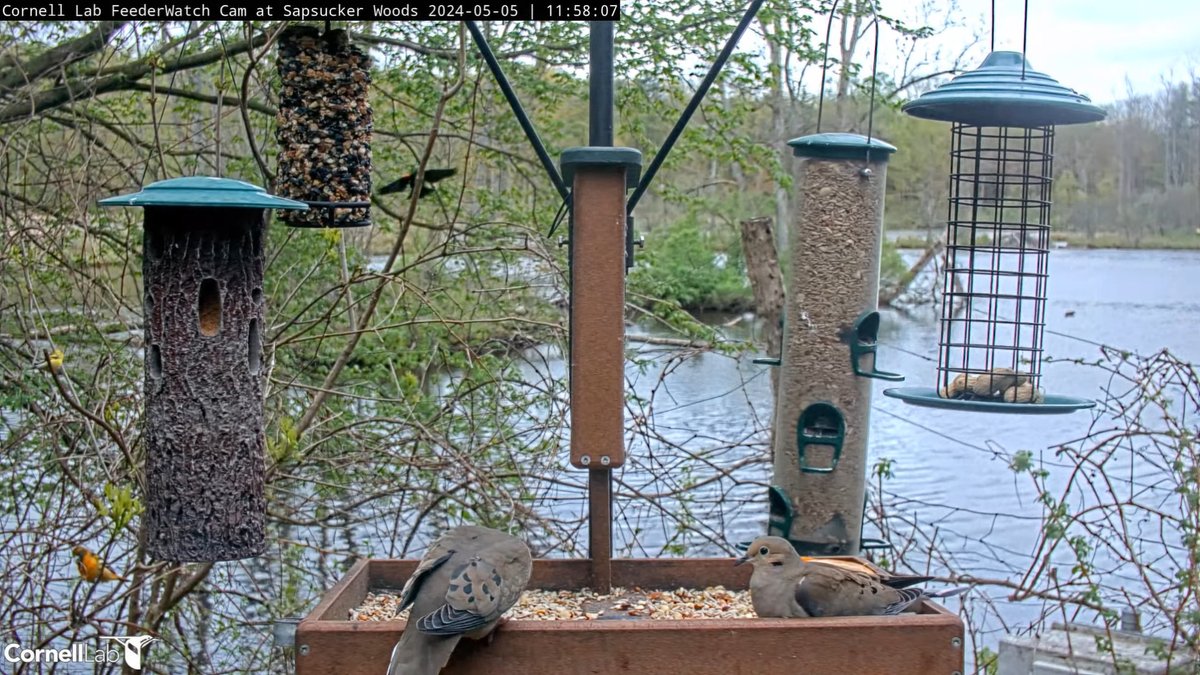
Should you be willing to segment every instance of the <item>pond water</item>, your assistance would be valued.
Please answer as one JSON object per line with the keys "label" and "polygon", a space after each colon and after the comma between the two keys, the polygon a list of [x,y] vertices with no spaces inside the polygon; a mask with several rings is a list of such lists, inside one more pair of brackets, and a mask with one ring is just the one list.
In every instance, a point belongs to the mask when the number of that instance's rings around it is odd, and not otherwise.
{"label": "pond water", "polygon": [[[894,476],[884,486],[893,508],[912,514],[903,518],[937,534],[939,555],[952,558],[957,571],[980,577],[1009,577],[1025,569],[1038,537],[1042,508],[1026,477],[1017,478],[998,451],[1030,450],[1036,462],[1044,458],[1054,474],[1054,447],[1087,436],[1096,414],[1090,411],[1048,416],[1015,416],[919,408],[881,394],[895,383],[876,382],[871,413],[870,459],[887,458],[894,462]],[[1187,361],[1200,362],[1200,342],[1194,328],[1200,320],[1200,252],[1081,250],[1065,249],[1051,252],[1045,354],[1054,359],[1098,359],[1100,343],[1148,355],[1166,348]],[[664,438],[697,451],[731,442],[743,445],[719,455],[728,464],[764,451],[773,402],[766,367],[753,364],[750,355],[739,359],[703,352],[665,374],[628,367],[629,382],[640,396],[659,388],[650,425]],[[714,504],[708,524],[713,538],[708,544],[689,538],[689,553],[716,552],[717,541],[742,542],[766,530],[765,488],[770,478],[770,465],[760,461],[740,468],[733,479],[715,484],[709,492]],[[880,337],[879,368],[907,375],[906,385],[932,386],[935,379],[938,322],[933,305],[906,312],[885,311]],[[1043,384],[1048,392],[1101,399],[1108,375],[1099,369],[1058,361],[1043,365]],[[633,551],[653,552],[671,529],[647,527],[653,514],[629,501],[624,515],[633,526],[617,530],[620,541]],[[990,606],[1010,627],[1032,619],[1045,608],[1008,602],[1003,592],[993,590]],[[642,442],[634,435],[630,453],[662,454],[664,443]],[[754,327],[744,323],[723,329],[730,338],[750,339]],[[636,484],[643,472],[636,465],[626,469],[625,480]],[[927,556],[909,551],[907,562],[920,566]],[[946,569],[934,561],[929,569],[939,573]],[[747,506],[729,507],[736,500],[748,500]]]}
{"label": "pond water", "polygon": [[[766,531],[766,487],[770,482],[767,440],[773,406],[768,367],[752,363],[752,353],[738,358],[705,351],[679,358],[676,349],[631,341],[628,347],[638,361],[627,362],[627,465],[617,473],[614,537],[619,556],[728,555],[733,545]],[[887,458],[894,462],[894,477],[885,482],[886,502],[928,537],[935,531],[940,555],[953,560],[955,570],[981,577],[1010,577],[1025,569],[1037,538],[1042,508],[1026,482],[1020,483],[998,451],[1030,450],[1036,459],[1054,460],[1053,447],[1087,435],[1095,413],[1024,417],[916,408],[881,394],[894,383],[876,382],[871,416],[870,459]],[[1200,252],[1065,250],[1051,252],[1045,353],[1055,359],[1098,358],[1100,343],[1146,354],[1167,348],[1188,361],[1200,363],[1200,343],[1194,328],[1200,320]],[[935,375],[937,323],[935,307],[926,305],[907,312],[885,311],[880,337],[879,368],[907,375],[906,385],[932,385]],[[347,550],[386,556],[386,538],[403,518],[381,505],[378,520],[354,531],[291,532],[287,535],[340,551],[320,558],[317,579],[336,580]],[[537,496],[535,507],[570,522],[584,515],[583,473],[566,468],[564,449],[561,472]],[[1104,371],[1064,362],[1045,363],[1043,385],[1052,393],[1099,398],[1107,381]],[[990,590],[967,601],[986,604],[994,617],[987,642],[993,646],[999,629],[1017,627],[1037,617],[1046,607],[1007,601],[1004,590]],[[533,379],[564,380],[566,364],[551,347],[529,352],[525,371]],[[270,574],[255,564],[223,569],[230,583],[240,586]],[[752,340],[757,327],[751,319],[720,328],[729,339]],[[666,331],[642,325],[628,327],[629,334],[670,336]],[[922,569],[928,556],[909,550],[905,561]],[[419,553],[430,532],[421,532],[409,554]],[[364,552],[356,542],[369,539],[381,543]],[[580,552],[586,549],[586,530],[576,535]],[[935,559],[929,569],[939,573],[946,569]]]}

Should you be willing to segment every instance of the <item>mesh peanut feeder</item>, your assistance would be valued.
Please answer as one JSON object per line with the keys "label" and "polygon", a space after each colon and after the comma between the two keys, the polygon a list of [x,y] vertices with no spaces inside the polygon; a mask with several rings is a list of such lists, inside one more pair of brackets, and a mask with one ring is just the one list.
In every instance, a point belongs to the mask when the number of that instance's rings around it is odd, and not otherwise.
{"label": "mesh peanut feeder", "polygon": [[989,55],[978,69],[967,73],[903,106],[904,113],[923,118],[952,122],[946,246],[936,388],[894,388],[884,393],[917,405],[988,412],[1063,413],[1094,406],[1093,401],[1043,392],[1041,368],[1048,274],[1054,126],[1103,120],[1104,112],[1083,96],[1028,66],[1021,52],[997,51]]}

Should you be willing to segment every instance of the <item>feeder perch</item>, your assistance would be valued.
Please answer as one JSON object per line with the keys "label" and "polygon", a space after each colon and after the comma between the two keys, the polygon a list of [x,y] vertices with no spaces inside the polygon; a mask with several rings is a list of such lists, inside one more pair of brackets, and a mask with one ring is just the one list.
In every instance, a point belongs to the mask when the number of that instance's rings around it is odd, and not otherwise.
{"label": "feeder perch", "polygon": [[[790,501],[782,489],[777,486],[771,486],[768,490],[769,512],[767,534],[787,538],[791,530],[792,523],[794,519],[794,510]],[[745,542],[739,547],[745,550],[751,542]]]}
{"label": "feeder perch", "polygon": [[350,228],[370,225],[372,111],[368,99],[371,59],[365,52],[350,42],[348,33],[341,29],[328,30],[323,34],[314,26],[294,25],[284,30],[279,39],[277,66],[281,81],[276,137],[280,146],[277,185],[281,195],[308,203],[310,210],[283,213],[280,218],[289,226]]}
{"label": "feeder perch", "polygon": [[876,370],[876,353],[878,332],[881,318],[877,311],[870,311],[864,313],[855,321],[853,333],[848,336],[850,346],[851,362],[854,373],[860,376],[891,381],[904,381],[904,376],[899,374]]}
{"label": "feeder perch", "polygon": [[163,180],[145,187],[141,192],[100,200],[100,206],[144,206],[144,279],[147,550],[152,558],[174,561],[218,561],[256,556],[264,550],[264,436],[262,359],[264,242],[267,209],[306,210],[305,204],[272,196],[256,186],[241,181],[204,177]]}
{"label": "feeder perch", "polygon": [[1030,67],[1020,52],[992,52],[980,67],[902,106],[910,116],[952,122],[948,214],[936,388],[913,387],[888,390],[884,393],[917,405],[984,412],[1065,413],[1094,406],[1095,401],[1043,393],[1041,378],[1048,270],[1054,126],[1101,121],[1106,115],[1087,98]]}
{"label": "feeder perch", "polygon": [[[831,473],[835,470],[842,455],[842,447],[845,437],[845,423],[843,417],[836,407],[828,403],[816,403],[806,408],[801,415],[796,428],[799,467],[801,471],[807,473]],[[817,466],[812,463],[812,456],[807,453],[810,448],[828,448],[831,458],[828,466]]]}
{"label": "feeder perch", "polygon": [[[823,133],[790,140],[798,161],[796,211],[789,235],[792,276],[788,281],[776,416],[773,483],[791,508],[790,529],[784,534],[802,555],[855,555],[859,552],[864,508],[869,417],[873,378],[893,379],[900,376],[875,369],[875,343],[879,325],[878,296],[887,161],[896,148],[880,140],[849,133]],[[776,506],[771,513],[788,512]]]}

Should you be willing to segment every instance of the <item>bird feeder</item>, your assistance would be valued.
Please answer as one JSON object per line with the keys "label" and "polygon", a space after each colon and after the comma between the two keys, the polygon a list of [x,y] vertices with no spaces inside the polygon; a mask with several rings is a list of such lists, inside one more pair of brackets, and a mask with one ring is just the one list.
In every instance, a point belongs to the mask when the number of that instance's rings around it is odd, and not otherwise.
{"label": "bird feeder", "polygon": [[797,210],[791,226],[791,271],[784,324],[784,339],[776,414],[771,533],[788,538],[802,555],[855,555],[860,550],[867,458],[867,447],[872,379],[899,380],[903,376],[876,369],[875,350],[880,319],[877,309],[887,159],[896,148],[880,140],[847,133],[821,133],[789,141],[799,161],[797,177]]}
{"label": "bird feeder", "polygon": [[[477,26],[467,24],[555,184],[571,205],[570,238],[571,302],[570,327],[571,465],[588,471],[588,559],[534,560],[530,588],[567,591],[589,587],[604,594],[612,585],[649,591],[717,586],[745,590],[751,570],[733,565],[731,559],[612,559],[612,469],[624,463],[624,275],[626,270],[628,213],[666,155],[672,140],[659,150],[639,183],[640,152],[613,146],[612,23],[592,23],[589,146],[563,152],[561,177],[545,152]],[[486,644],[462,641],[441,673],[449,674],[524,675],[530,673],[688,673],[692,675],[730,675],[768,672],[925,674],[963,671],[963,625],[957,616],[929,602],[904,616],[795,619],[750,618],[657,620],[629,615],[608,620],[510,620]],[[853,340],[873,341],[870,321],[855,328],[855,320],[866,309],[875,310],[878,272],[883,166],[891,146],[861,139],[854,142],[856,161],[831,148],[813,171],[829,170],[834,191],[859,193],[845,201],[864,210],[820,237],[833,253],[811,273],[834,270],[855,277],[849,292],[828,281],[825,299],[832,303],[852,302],[853,309],[819,317],[839,322],[822,330],[819,348],[833,370],[856,381],[853,386],[840,379],[820,393],[829,400],[796,399],[800,404],[791,420],[814,403],[828,403],[837,415],[818,405],[808,424],[814,432],[810,467],[825,467],[831,459],[817,447],[832,440],[823,434],[830,417],[841,417],[846,423],[845,449],[832,473],[816,474],[839,486],[857,470],[857,515],[862,516],[863,458],[855,454],[864,445],[866,400],[850,356]],[[367,675],[380,672],[406,625],[402,620],[363,622],[348,620],[369,592],[399,589],[419,563],[414,560],[360,560],[295,629],[296,672],[300,675]],[[763,2],[753,0],[718,63],[722,63]],[[812,226],[838,224],[843,214],[813,206]],[[785,371],[806,357],[788,350],[784,358]],[[668,139],[676,138],[690,112],[686,111]],[[637,189],[626,203],[625,192],[636,182]],[[695,110],[706,84],[687,110]],[[711,84],[720,65],[704,81]]]}
{"label": "bird feeder", "polygon": [[282,221],[294,227],[357,227],[370,225],[372,111],[368,99],[371,59],[365,52],[350,42],[348,32],[342,29],[326,30],[323,34],[314,26],[294,25],[284,30],[278,41],[277,67],[281,81],[276,136],[280,147],[276,185],[280,195],[307,203],[312,209],[308,211],[290,211],[281,215]]}
{"label": "bird feeder", "polygon": [[256,556],[264,550],[264,431],[262,362],[264,242],[267,209],[305,210],[305,204],[268,195],[261,188],[242,181],[192,176],[153,183],[139,192],[100,200],[102,206],[144,206],[144,276],[146,492],[147,551],[154,558],[173,561],[218,561]]}
{"label": "bird feeder", "polygon": [[988,412],[1063,413],[1094,406],[1094,401],[1043,393],[1041,379],[1048,273],[1054,126],[1100,121],[1106,114],[1085,97],[1030,67],[1020,52],[1000,51],[991,53],[980,67],[904,105],[902,110],[915,117],[952,122],[949,197],[936,388],[911,387],[888,390],[884,393],[917,405]]}

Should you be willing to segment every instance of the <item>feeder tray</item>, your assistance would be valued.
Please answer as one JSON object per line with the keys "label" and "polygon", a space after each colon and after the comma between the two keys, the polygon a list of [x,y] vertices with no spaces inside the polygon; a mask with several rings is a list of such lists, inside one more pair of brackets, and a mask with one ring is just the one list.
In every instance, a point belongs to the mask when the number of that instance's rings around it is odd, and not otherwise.
{"label": "feeder tray", "polygon": [[904,387],[884,390],[884,395],[901,400],[907,403],[925,407],[979,412],[1031,414],[1065,414],[1094,407],[1097,403],[1093,400],[1060,395],[1046,394],[1042,403],[1021,403],[1000,401],[989,399],[950,399],[940,397],[935,389],[926,387]]}
{"label": "feeder tray", "polygon": [[370,226],[373,222],[368,218],[356,221],[337,221],[336,216],[337,209],[370,209],[370,201],[303,201],[309,206],[310,210],[321,211],[323,218],[319,221],[307,221],[297,220],[286,222],[290,226],[296,228],[333,228],[342,229],[364,227]]}
{"label": "feeder tray", "polygon": [[[963,672],[963,626],[958,616],[927,600],[914,612],[898,616],[797,619],[731,619],[543,621],[510,620],[497,630],[492,641],[462,640],[442,675],[525,675],[541,673],[687,673],[691,675],[754,675],[764,672],[815,673],[887,673],[895,675]],[[402,621],[359,622],[348,619],[350,610],[361,605],[368,592],[399,589],[418,564],[418,560],[359,560],[297,627],[295,642],[297,648],[296,671],[298,675],[378,675],[406,624]],[[712,559],[612,559],[613,584],[628,588],[672,590],[681,586],[700,588],[720,585],[735,591],[748,588],[750,566],[734,567],[730,558]],[[588,585],[592,562],[584,559],[535,560],[530,588],[571,591]]]}

